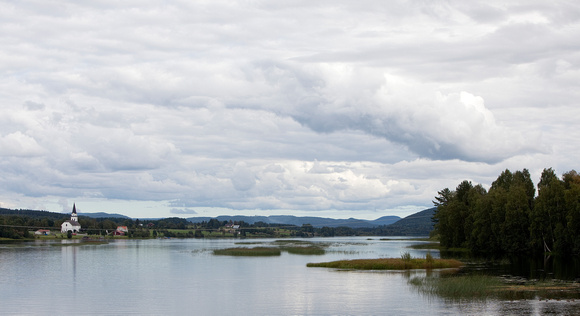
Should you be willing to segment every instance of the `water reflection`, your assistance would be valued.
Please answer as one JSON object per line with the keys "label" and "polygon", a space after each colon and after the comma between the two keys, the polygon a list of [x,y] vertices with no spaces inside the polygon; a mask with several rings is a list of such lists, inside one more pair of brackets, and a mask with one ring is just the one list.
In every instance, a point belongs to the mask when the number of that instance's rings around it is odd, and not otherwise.
{"label": "water reflection", "polygon": [[[46,242],[22,243],[16,246],[0,246],[0,303],[2,315],[67,315],[71,314],[102,315],[136,314],[143,315],[201,314],[212,315],[236,314],[241,315],[369,315],[479,314],[492,315],[515,314],[578,314],[580,301],[553,300],[545,301],[523,297],[453,300],[438,296],[424,295],[408,282],[414,278],[437,278],[448,272],[419,270],[402,272],[346,271],[305,267],[310,262],[389,257],[399,257],[408,250],[413,257],[423,257],[427,251],[405,248],[417,242],[406,240],[370,240],[366,238],[313,238],[306,241],[325,245],[325,255],[300,255],[284,252],[278,257],[257,258],[213,256],[213,249],[281,244],[272,239],[245,240],[253,244],[237,244],[241,240],[178,240],[123,240],[101,245],[53,246]],[[440,256],[436,250],[430,250],[434,257]],[[499,261],[493,268],[509,263]],[[70,298],[75,298],[76,304],[70,304]],[[497,274],[504,274],[502,270],[497,267]],[[538,266],[530,266],[530,270],[537,270]],[[562,265],[553,261],[554,266]]]}
{"label": "water reflection", "polygon": [[66,275],[63,275],[63,278],[68,279],[69,277],[73,279],[70,282],[74,290],[76,289],[77,279],[77,246],[61,246],[61,257],[63,270],[68,271],[72,271]]}
{"label": "water reflection", "polygon": [[552,255],[531,257],[525,256],[507,256],[499,258],[492,258],[476,256],[463,252],[458,252],[440,251],[441,258],[460,258],[463,262],[468,262],[467,271],[472,271],[481,270],[494,275],[509,275],[522,277],[527,279],[544,281],[555,279],[572,281],[575,280],[580,280],[580,258],[576,257],[572,257],[556,256]]}

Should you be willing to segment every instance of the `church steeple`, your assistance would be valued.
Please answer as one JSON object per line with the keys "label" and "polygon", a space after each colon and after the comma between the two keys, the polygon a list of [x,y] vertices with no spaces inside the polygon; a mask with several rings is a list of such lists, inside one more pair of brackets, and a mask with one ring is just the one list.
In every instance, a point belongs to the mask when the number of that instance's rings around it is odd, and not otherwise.
{"label": "church steeple", "polygon": [[78,216],[76,210],[76,205],[77,204],[73,203],[73,209],[71,215],[71,221],[79,222],[78,221]]}

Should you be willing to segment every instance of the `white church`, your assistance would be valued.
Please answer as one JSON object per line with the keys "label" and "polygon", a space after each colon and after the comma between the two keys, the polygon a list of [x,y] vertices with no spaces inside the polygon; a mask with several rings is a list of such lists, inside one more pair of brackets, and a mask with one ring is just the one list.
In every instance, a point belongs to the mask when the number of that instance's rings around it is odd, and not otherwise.
{"label": "white church", "polygon": [[80,223],[78,221],[78,216],[76,210],[76,206],[77,205],[73,204],[73,209],[71,215],[71,219],[69,220],[64,221],[61,225],[61,231],[62,233],[66,233],[69,231],[73,231],[71,232],[76,233],[80,231],[81,227]]}

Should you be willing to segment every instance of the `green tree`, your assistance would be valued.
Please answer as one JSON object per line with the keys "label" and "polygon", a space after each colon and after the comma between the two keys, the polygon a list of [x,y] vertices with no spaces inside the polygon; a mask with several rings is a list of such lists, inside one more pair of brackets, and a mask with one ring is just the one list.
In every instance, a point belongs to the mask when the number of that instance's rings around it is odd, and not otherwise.
{"label": "green tree", "polygon": [[574,170],[564,174],[563,178],[565,190],[565,201],[567,209],[567,220],[570,243],[571,251],[575,254],[580,254],[580,175]]}
{"label": "green tree", "polygon": [[564,185],[562,181],[558,179],[553,169],[551,168],[543,170],[538,187],[538,197],[536,198],[532,214],[531,233],[531,243],[534,251],[560,251],[567,247],[563,239],[566,229],[567,224],[565,220],[566,216],[566,211],[564,197]]}

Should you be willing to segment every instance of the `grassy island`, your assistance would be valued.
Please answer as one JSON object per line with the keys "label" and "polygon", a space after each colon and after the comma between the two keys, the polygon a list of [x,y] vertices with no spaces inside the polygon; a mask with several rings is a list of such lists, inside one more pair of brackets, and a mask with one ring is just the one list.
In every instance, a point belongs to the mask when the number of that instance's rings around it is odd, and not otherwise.
{"label": "grassy island", "polygon": [[214,250],[214,254],[217,255],[242,256],[281,256],[281,249],[274,247],[255,247],[251,248],[245,247],[240,247],[238,248],[234,248],[218,249]]}
{"label": "grassy island", "polygon": [[323,248],[316,246],[306,246],[304,247],[283,247],[282,249],[286,251],[291,254],[306,255],[321,255],[325,254],[325,250]]}
{"label": "grassy island", "polygon": [[396,270],[419,269],[434,269],[457,268],[461,267],[463,265],[460,261],[453,259],[432,259],[427,258],[423,259],[415,258],[406,258],[403,255],[403,258],[389,258],[344,260],[321,263],[308,263],[306,267],[322,267],[340,269],[363,270]]}

